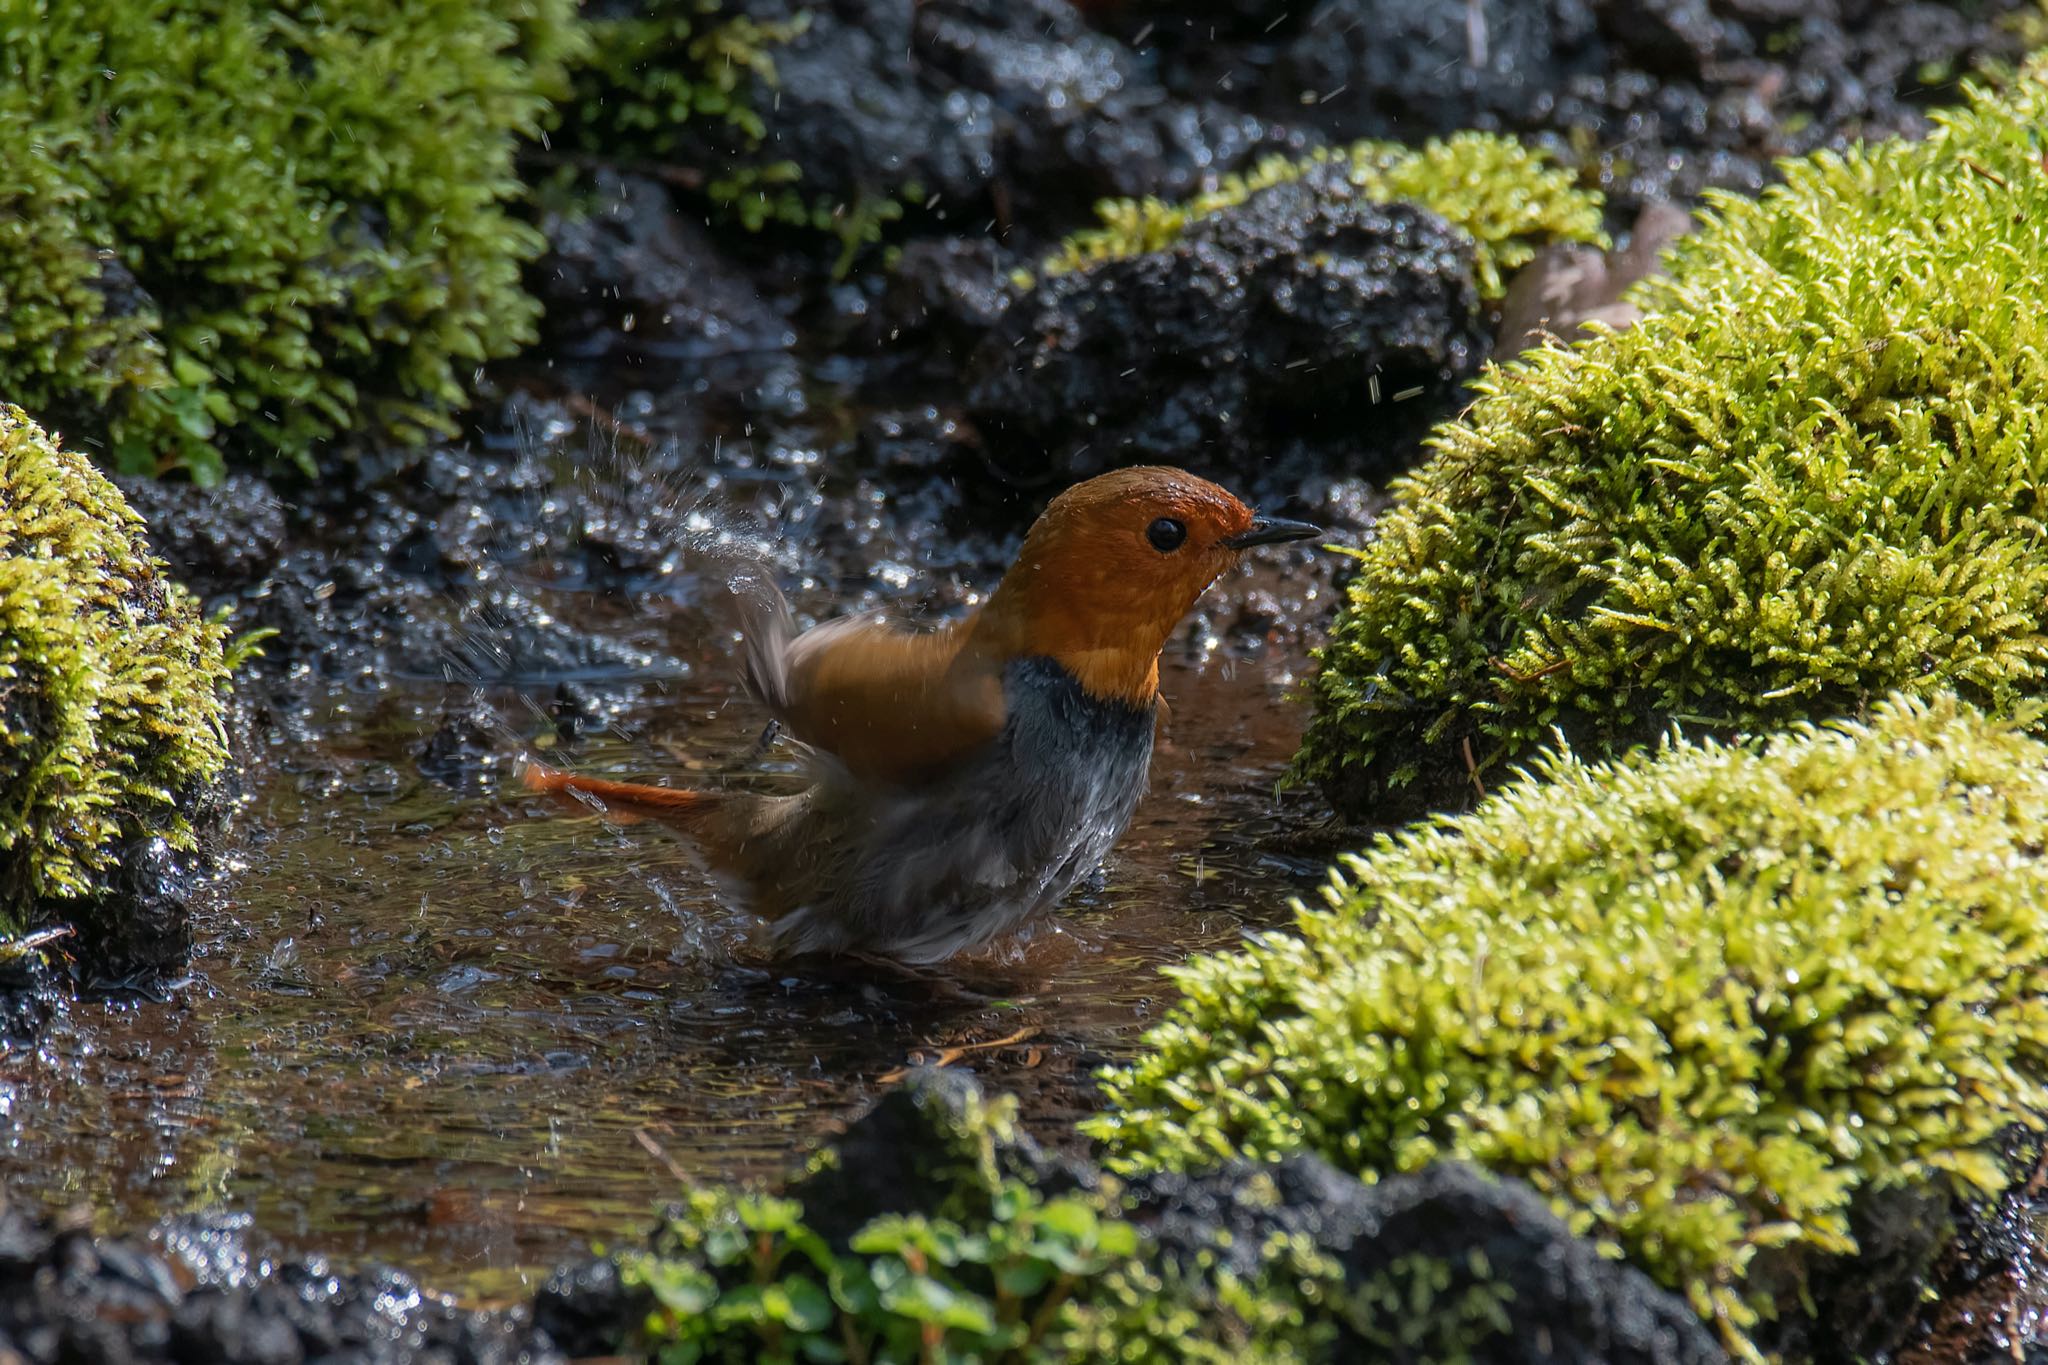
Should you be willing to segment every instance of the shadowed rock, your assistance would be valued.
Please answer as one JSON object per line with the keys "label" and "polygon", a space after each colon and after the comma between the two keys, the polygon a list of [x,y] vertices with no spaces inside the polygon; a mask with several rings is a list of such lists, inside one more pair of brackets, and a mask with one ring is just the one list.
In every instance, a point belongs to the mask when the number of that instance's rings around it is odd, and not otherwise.
{"label": "shadowed rock", "polygon": [[1352,188],[1340,166],[1328,164],[1191,225],[1174,247],[1046,279],[1010,308],[971,362],[971,409],[995,464],[1013,479],[1063,483],[1120,464],[1152,460],[1245,477],[1290,454],[1309,454],[1319,467],[1347,467],[1408,445],[1416,428],[1436,415],[1486,355],[1469,241],[1435,216],[1409,205],[1367,202]]}

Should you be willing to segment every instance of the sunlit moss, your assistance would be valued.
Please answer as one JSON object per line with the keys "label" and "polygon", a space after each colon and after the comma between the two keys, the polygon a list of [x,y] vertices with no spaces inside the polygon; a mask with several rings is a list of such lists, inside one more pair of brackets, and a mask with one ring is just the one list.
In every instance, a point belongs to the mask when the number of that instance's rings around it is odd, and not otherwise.
{"label": "sunlit moss", "polygon": [[1850,712],[1892,689],[1951,689],[1996,710],[2048,684],[2048,315],[2048,182],[2039,142],[2048,94],[2039,69],[2006,91],[1941,115],[1931,137],[1818,154],[1784,164],[1785,183],[1754,201],[1718,196],[1709,222],[1670,253],[1670,275],[1638,287],[1651,316],[1627,331],[1536,352],[1480,381],[1481,401],[1434,436],[1435,457],[1396,485],[1322,659],[1315,716],[1298,765],[1352,811],[1381,818],[1469,793],[1562,730],[1583,751],[1611,751],[1677,720],[1744,732],[1800,717]]}
{"label": "sunlit moss", "polygon": [[1538,248],[1551,241],[1603,242],[1600,194],[1579,188],[1570,173],[1512,139],[1468,131],[1412,149],[1395,143],[1366,141],[1343,151],[1320,151],[1306,158],[1267,157],[1248,172],[1224,177],[1216,188],[1177,204],[1154,199],[1110,199],[1095,206],[1102,225],[1070,235],[1039,269],[1046,274],[1064,273],[1097,262],[1161,249],[1177,242],[1191,223],[1243,202],[1260,189],[1299,178],[1311,167],[1334,160],[1343,162],[1358,193],[1371,201],[1410,201],[1439,215],[1474,239],[1481,295],[1494,299],[1504,292],[1504,276],[1531,259]]}
{"label": "sunlit moss", "polygon": [[1366,1177],[1411,1170],[1454,1156],[1533,1183],[1578,1232],[1614,1243],[1719,1324],[1738,1350],[1760,1315],[1797,1308],[1776,1298],[1787,1278],[1757,1276],[1762,1257],[1851,1252],[1850,1201],[1869,1189],[1931,1182],[1968,1195],[2004,1186],[1997,1139],[2010,1124],[2039,1124],[2048,1085],[2048,746],[1951,698],[1886,700],[1868,724],[1796,729],[1760,749],[1683,743],[1602,766],[1554,755],[1470,814],[1384,837],[1333,872],[1320,908],[1300,910],[1298,929],[1174,971],[1186,998],[1149,1034],[1141,1060],[1107,1077],[1105,1113],[1087,1124],[1125,1168],[1184,1167],[1312,1150]]}
{"label": "sunlit moss", "polygon": [[531,339],[538,307],[520,288],[521,270],[543,243],[507,206],[523,192],[512,163],[519,137],[539,132],[566,80],[561,60],[580,44],[574,0],[495,0],[468,6],[401,0],[260,4],[252,0],[0,0],[0,309],[0,392],[99,445],[123,469],[141,473],[182,466],[210,479],[230,452],[309,463],[316,441],[364,428],[403,441],[448,431],[474,365]]}
{"label": "sunlit moss", "polygon": [[191,597],[169,579],[149,551],[141,523],[116,490],[80,455],[58,449],[18,408],[0,407],[0,938],[39,918],[63,918],[64,904],[99,893],[122,845],[153,836],[187,849],[195,837],[187,812],[196,793],[219,778],[228,763],[222,716],[228,669],[221,626],[202,620]]}

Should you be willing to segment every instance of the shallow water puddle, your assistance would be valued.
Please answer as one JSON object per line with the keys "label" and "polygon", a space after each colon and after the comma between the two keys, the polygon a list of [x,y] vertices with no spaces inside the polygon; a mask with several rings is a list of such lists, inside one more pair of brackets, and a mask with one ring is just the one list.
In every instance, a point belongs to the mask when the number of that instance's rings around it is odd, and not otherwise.
{"label": "shallow water puddle", "polygon": [[[447,692],[426,682],[392,689],[360,715],[336,717],[322,744],[277,747],[257,777],[242,870],[204,925],[192,983],[167,1004],[82,1002],[36,1057],[0,1077],[11,1191],[90,1207],[109,1228],[194,1208],[246,1210],[287,1248],[391,1261],[437,1287],[482,1299],[519,1290],[565,1254],[633,1239],[680,1178],[774,1176],[915,1061],[944,1058],[1022,1095],[1027,1118],[1050,1138],[1090,1105],[1092,1068],[1128,1049],[1170,994],[1155,968],[1285,917],[1285,898],[1312,885],[1320,865],[1261,847],[1287,826],[1271,790],[1304,720],[1282,683],[1299,661],[1193,662],[1170,651],[1164,672],[1173,719],[1148,800],[1103,878],[1073,895],[1060,922],[947,967],[891,979],[873,969],[768,968],[747,954],[749,918],[698,871],[683,843],[647,825],[614,830],[595,818],[546,818],[502,767],[468,795],[420,776],[416,758]],[[722,657],[705,653],[684,679],[640,684],[623,718],[639,737],[586,740],[568,760],[583,770],[675,781],[747,761],[761,718],[727,693]],[[501,698],[515,726],[528,710]]]}

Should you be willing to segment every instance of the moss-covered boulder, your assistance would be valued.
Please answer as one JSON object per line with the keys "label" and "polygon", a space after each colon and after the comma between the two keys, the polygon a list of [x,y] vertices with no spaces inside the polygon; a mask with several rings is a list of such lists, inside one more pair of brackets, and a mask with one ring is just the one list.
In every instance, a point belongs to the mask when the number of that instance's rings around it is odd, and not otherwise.
{"label": "moss-covered boulder", "polygon": [[1951,698],[1885,700],[1868,723],[1795,729],[1760,749],[1680,742],[1603,766],[1557,755],[1471,813],[1382,839],[1332,873],[1322,908],[1300,910],[1298,938],[1279,935],[1176,971],[1186,999],[1149,1036],[1147,1054],[1106,1081],[1107,1113],[1091,1123],[1126,1170],[1319,1152],[1346,1170],[1376,1178],[1454,1157],[1530,1181],[1577,1230],[1617,1245],[1745,1347],[1761,1320],[1799,1313],[1804,1270],[1853,1251],[1851,1208],[1874,1191],[1919,1187],[1964,1197],[2002,1188],[1999,1136],[2011,1124],[2039,1124],[2048,1088],[2048,746]]}
{"label": "moss-covered boulder", "polygon": [[170,580],[150,552],[140,520],[84,456],[60,449],[17,408],[0,406],[0,939],[36,925],[70,923],[78,932],[64,949],[101,970],[119,972],[173,961],[185,948],[184,896],[196,869],[201,830],[217,813],[216,790],[229,764],[223,716],[228,671],[222,626],[202,619],[190,595]]}
{"label": "moss-covered boulder", "polygon": [[2048,319],[2048,179],[2039,144],[2048,90],[2038,69],[1998,96],[1976,93],[1925,141],[1887,143],[1785,163],[1786,183],[1753,202],[1727,197],[1637,296],[1653,314],[1634,328],[1565,349],[1547,348],[1481,381],[1482,400],[1435,436],[1436,456],[1403,481],[1362,560],[1315,685],[1317,712],[1298,765],[1352,813],[1384,819],[1472,795],[1559,730],[1583,751],[1606,752],[1681,722],[1730,733],[1852,712],[1892,689],[1950,689],[1995,710],[2048,683]]}
{"label": "moss-covered boulder", "polygon": [[1310,1156],[1267,1167],[1239,1163],[1193,1179],[1167,1174],[1120,1181],[1083,1162],[1050,1157],[1017,1128],[1015,1099],[985,1095],[963,1074],[926,1071],[889,1094],[781,1197],[726,1188],[698,1190],[666,1216],[648,1249],[618,1258],[625,1300],[609,1299],[610,1328],[576,1311],[574,1284],[601,1285],[609,1276],[581,1274],[535,1307],[571,1352],[724,1361],[1213,1362],[1528,1360],[1619,1365],[1708,1365],[1721,1359],[1710,1335],[1679,1301],[1568,1233],[1526,1188],[1454,1165],[1368,1187]]}
{"label": "moss-covered boulder", "polygon": [[1504,293],[1506,276],[1533,258],[1539,247],[1554,242],[1604,243],[1601,195],[1577,185],[1571,173],[1540,150],[1494,133],[1466,132],[1413,147],[1387,141],[1363,141],[1341,150],[1322,149],[1306,157],[1267,156],[1244,173],[1222,176],[1215,187],[1183,202],[1125,198],[1100,201],[1095,208],[1100,225],[1071,234],[1041,265],[1040,274],[1055,275],[1163,249],[1183,239],[1193,225],[1240,205],[1263,189],[1332,170],[1351,196],[1373,203],[1407,202],[1430,211],[1473,240],[1478,287],[1483,297],[1496,300]]}
{"label": "moss-covered boulder", "polygon": [[1191,201],[1120,200],[1097,206],[1105,226],[1070,239],[982,338],[967,362],[968,404],[988,456],[1010,482],[1068,482],[1123,462],[1151,458],[1252,479],[1282,471],[1405,467],[1430,424],[1461,403],[1491,344],[1484,299],[1499,294],[1502,275],[1546,241],[1599,239],[1599,195],[1579,189],[1562,169],[1511,140],[1476,133],[1413,150],[1379,143],[1303,160],[1273,159]]}
{"label": "moss-covered boulder", "polygon": [[254,0],[32,0],[0,7],[0,319],[0,389],[48,422],[62,425],[131,473],[185,467],[208,479],[230,453],[309,464],[315,442],[344,431],[409,440],[448,430],[473,366],[529,340],[538,309],[520,288],[521,269],[543,243],[508,207],[522,191],[512,163],[519,137],[538,132],[564,79],[561,59],[579,43],[574,0],[498,0],[459,6],[424,0],[258,3]]}

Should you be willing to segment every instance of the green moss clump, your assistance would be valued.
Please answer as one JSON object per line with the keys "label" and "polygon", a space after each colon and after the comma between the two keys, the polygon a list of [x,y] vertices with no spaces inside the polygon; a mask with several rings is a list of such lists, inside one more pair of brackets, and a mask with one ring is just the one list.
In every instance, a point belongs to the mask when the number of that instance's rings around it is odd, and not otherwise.
{"label": "green moss clump", "polygon": [[1951,698],[1885,700],[1867,725],[1801,726],[1760,749],[1679,742],[1602,766],[1554,755],[1470,814],[1384,837],[1331,875],[1320,910],[1299,909],[1300,938],[1274,935],[1245,950],[1202,958],[1173,973],[1186,997],[1149,1036],[1146,1054],[1105,1081],[1106,1112],[1086,1125],[1124,1168],[1189,1167],[1310,1150],[1368,1178],[1457,1157],[1531,1182],[1577,1231],[1616,1244],[1747,1350],[1746,1329],[1797,1302],[1800,1256],[1851,1253],[1850,1202],[1864,1192],[1930,1182],[1966,1196],[2005,1185],[1997,1138],[2011,1124],[2039,1125],[2048,1087],[2048,746]]}
{"label": "green moss clump", "polygon": [[1679,720],[1753,733],[1802,717],[1849,713],[1891,689],[1952,689],[1993,710],[2048,685],[2048,320],[2036,303],[2048,289],[2048,182],[2038,143],[2048,92],[2039,68],[2005,94],[1976,92],[1925,141],[1884,143],[1785,163],[1785,184],[1755,201],[1718,197],[1712,219],[1670,253],[1670,275],[1638,287],[1651,316],[1627,331],[1536,352],[1481,381],[1482,400],[1435,435],[1436,456],[1398,484],[1323,657],[1313,722],[1297,767],[1352,811],[1375,814],[1455,796],[1563,732],[1584,751],[1612,751]]}
{"label": "green moss clump", "polygon": [[1309,168],[1338,159],[1361,195],[1373,201],[1409,201],[1435,213],[1474,239],[1480,292],[1486,299],[1502,296],[1505,276],[1532,258],[1539,247],[1555,240],[1606,244],[1601,227],[1601,195],[1579,188],[1571,175],[1536,150],[1496,135],[1468,131],[1412,149],[1395,143],[1365,141],[1339,152],[1322,150],[1305,159],[1266,157],[1247,173],[1225,176],[1216,188],[1177,205],[1153,199],[1111,199],[1095,206],[1103,225],[1071,235],[1040,268],[1046,274],[1065,273],[1105,259],[1118,259],[1165,248],[1180,239],[1189,224],[1241,203],[1260,189],[1300,178]]}
{"label": "green moss clump", "polygon": [[778,82],[773,50],[795,40],[810,26],[807,14],[786,20],[766,20],[729,12],[725,0],[658,0],[623,14],[590,16],[591,50],[575,75],[576,135],[588,145],[612,149],[630,147],[660,158],[697,142],[680,136],[685,128],[709,119],[723,124],[749,148],[758,148],[767,135],[766,125],[748,97],[755,81],[771,89]]}
{"label": "green moss clump", "polygon": [[512,163],[519,138],[539,133],[582,39],[572,0],[493,0],[469,6],[395,0],[260,4],[253,0],[29,0],[0,7],[0,220],[0,391],[103,446],[131,473],[183,467],[208,480],[231,452],[310,464],[317,441],[362,428],[407,441],[449,432],[471,367],[531,340],[538,311],[519,278],[543,242],[507,209],[523,192]]}
{"label": "green moss clump", "polygon": [[188,809],[198,793],[221,778],[228,761],[222,714],[228,674],[223,626],[201,619],[193,601],[151,556],[139,517],[83,456],[61,450],[17,408],[0,406],[0,938],[104,891],[123,846],[155,838],[188,850],[196,840]]}

